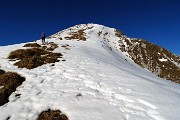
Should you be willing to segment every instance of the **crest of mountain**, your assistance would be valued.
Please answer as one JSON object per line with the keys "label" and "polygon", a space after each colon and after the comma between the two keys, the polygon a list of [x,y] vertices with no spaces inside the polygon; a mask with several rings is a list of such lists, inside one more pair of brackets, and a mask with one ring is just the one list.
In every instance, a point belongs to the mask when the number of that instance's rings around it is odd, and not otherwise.
{"label": "crest of mountain", "polygon": [[81,24],[69,28],[59,32],[49,37],[50,38],[59,38],[60,40],[64,39],[71,40],[81,40],[85,41],[86,39],[90,37],[94,37],[94,39],[98,39],[99,41],[103,42],[106,47],[109,47],[109,50],[116,54],[121,53],[122,53],[128,58],[125,60],[131,60],[133,61],[140,66],[150,71],[161,78],[162,78],[173,81],[173,82],[180,83],[180,56],[178,56],[174,54],[166,49],[151,43],[145,40],[136,38],[132,38],[128,37],[121,31],[117,29],[107,27],[102,25],[94,24]]}
{"label": "crest of mountain", "polygon": [[[34,42],[24,43],[0,47],[0,98],[1,102],[0,107],[0,120],[67,120],[142,120],[180,120],[180,102],[179,100],[180,92],[179,80],[179,62],[180,58],[167,50],[141,39],[129,38],[119,30],[96,24],[80,24],[62,31],[50,36],[46,40],[46,44],[42,44],[41,39]],[[177,83],[159,78],[160,77],[169,79]]]}

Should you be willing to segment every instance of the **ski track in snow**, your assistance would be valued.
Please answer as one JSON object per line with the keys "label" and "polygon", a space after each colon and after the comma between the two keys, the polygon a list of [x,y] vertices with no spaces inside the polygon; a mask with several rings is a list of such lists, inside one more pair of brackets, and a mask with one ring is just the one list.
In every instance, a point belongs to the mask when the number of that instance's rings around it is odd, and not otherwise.
{"label": "ski track in snow", "polygon": [[[17,68],[16,66],[13,66],[13,61],[9,62],[6,58],[8,54],[11,51],[23,46],[23,44],[14,46],[0,47],[0,65],[2,69],[9,71],[14,71],[21,75],[26,77],[26,81],[10,96],[10,102],[0,107],[0,120],[4,120],[10,117],[10,120],[35,120],[42,111],[48,109],[59,109],[69,117],[69,120],[93,120],[91,119],[100,120],[167,120],[171,118],[174,120],[180,117],[173,109],[177,110],[177,106],[171,101],[169,93],[172,93],[167,91],[168,95],[162,92],[168,90],[168,84],[172,84],[179,89],[180,87],[168,81],[161,80],[150,73],[146,71],[142,74],[140,74],[143,69],[138,68],[128,65],[123,64],[116,59],[103,47],[98,46],[99,42],[94,45],[94,41],[88,41],[89,43],[84,42],[60,41],[52,39],[47,41],[52,41],[59,44],[69,44],[74,47],[68,51],[61,48],[57,48],[56,51],[67,52],[63,54],[64,56],[65,62],[56,62],[54,67],[49,64],[30,70]],[[180,105],[177,98],[180,94],[176,90],[172,89],[178,94],[171,97],[175,99],[176,104]],[[18,97],[15,97],[15,94],[22,94]],[[169,108],[171,113],[166,113]],[[164,105],[167,105],[167,109]],[[133,74],[128,74],[129,72]],[[168,106],[173,106],[172,108]]]}

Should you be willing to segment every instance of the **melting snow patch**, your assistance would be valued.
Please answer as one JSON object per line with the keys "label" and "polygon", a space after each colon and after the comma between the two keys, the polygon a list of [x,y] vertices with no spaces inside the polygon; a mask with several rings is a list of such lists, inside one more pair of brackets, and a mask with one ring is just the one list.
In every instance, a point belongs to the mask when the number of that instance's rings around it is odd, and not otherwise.
{"label": "melting snow patch", "polygon": [[160,58],[162,59],[159,59],[159,61],[164,62],[168,61],[168,60],[164,58]]}
{"label": "melting snow patch", "polygon": [[0,90],[1,89],[5,86],[0,86]]}

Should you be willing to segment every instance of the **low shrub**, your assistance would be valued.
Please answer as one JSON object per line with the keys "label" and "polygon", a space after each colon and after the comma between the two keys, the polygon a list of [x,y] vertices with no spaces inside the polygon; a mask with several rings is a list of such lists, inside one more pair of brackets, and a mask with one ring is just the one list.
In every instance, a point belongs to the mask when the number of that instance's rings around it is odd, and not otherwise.
{"label": "low shrub", "polygon": [[9,97],[12,93],[13,92],[15,91],[17,87],[21,85],[24,80],[25,82],[25,78],[23,77],[22,77],[16,73],[12,72],[4,72],[4,73],[0,75],[0,87],[1,85],[0,92],[0,106],[4,105],[5,103],[9,102],[9,98],[8,100]]}
{"label": "low shrub", "polygon": [[68,120],[68,117],[59,110],[50,110],[49,108],[49,110],[42,112],[37,119],[38,120]]}
{"label": "low shrub", "polygon": [[62,58],[63,55],[60,53],[54,53],[43,49],[37,48],[33,48],[29,49],[21,49],[13,51],[12,51],[8,57],[10,59],[16,59],[21,61],[16,62],[14,65],[18,66],[19,68],[23,68],[32,69],[47,63],[52,63],[60,61],[58,59],[58,58]]}
{"label": "low shrub", "polygon": [[5,71],[0,69],[0,75],[4,74],[5,72]]}
{"label": "low shrub", "polygon": [[42,46],[36,43],[29,43],[27,44],[26,44],[22,47],[40,47]]}

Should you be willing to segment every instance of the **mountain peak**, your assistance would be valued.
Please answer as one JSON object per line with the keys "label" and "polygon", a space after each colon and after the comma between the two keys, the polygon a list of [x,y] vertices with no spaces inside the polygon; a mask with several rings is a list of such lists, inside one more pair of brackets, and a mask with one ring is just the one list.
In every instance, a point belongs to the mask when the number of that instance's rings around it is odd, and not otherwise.
{"label": "mountain peak", "polygon": [[[0,47],[0,80],[0,100],[6,98],[0,106],[0,119],[5,120],[32,120],[53,119],[76,120],[120,120],[124,119],[128,120],[132,119],[147,120],[151,119],[156,120],[179,120],[180,102],[179,100],[180,92],[179,93],[180,85],[160,78],[153,74],[154,73],[163,78],[166,78],[178,83],[179,74],[179,59],[170,52],[163,48],[157,46],[141,39],[127,37],[119,30],[100,25],[88,24],[81,24],[64,30],[57,33],[46,39],[46,44],[42,44],[41,40],[37,40],[36,42],[19,44],[15,45]],[[23,80],[18,85],[17,82],[23,76]],[[19,73],[17,75],[11,74],[8,71]],[[11,89],[10,93],[7,89]],[[14,80],[9,79],[10,77]]]}
{"label": "mountain peak", "polygon": [[142,67],[147,69],[155,74],[160,77],[163,78],[174,81],[175,82],[180,83],[180,61],[178,56],[165,49],[160,47],[145,40],[136,38],[131,38],[126,36],[123,32],[119,30],[114,28],[110,28],[102,25],[90,23],[88,24],[79,24],[59,32],[51,36],[50,37],[50,38],[54,38],[70,40],[80,40],[85,41],[89,38],[93,38],[100,41],[104,46],[109,47],[109,48],[112,52],[125,54],[124,55],[128,58],[125,58],[133,61]]}

